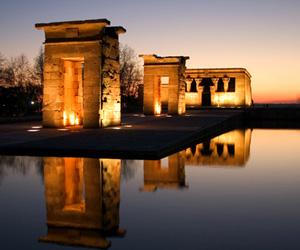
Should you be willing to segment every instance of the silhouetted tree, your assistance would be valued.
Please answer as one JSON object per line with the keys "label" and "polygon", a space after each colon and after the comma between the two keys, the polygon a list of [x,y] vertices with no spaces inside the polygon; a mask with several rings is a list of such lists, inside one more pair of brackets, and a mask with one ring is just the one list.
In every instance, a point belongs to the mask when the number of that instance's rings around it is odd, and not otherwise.
{"label": "silhouetted tree", "polygon": [[139,86],[142,82],[142,68],[138,58],[135,52],[132,48],[127,45],[121,45],[120,48],[120,71],[121,85],[121,89],[122,101],[126,103],[127,103],[136,99],[137,99],[138,95],[138,90]]}
{"label": "silhouetted tree", "polygon": [[13,79],[8,79],[9,81],[14,83],[12,84],[15,86],[21,86],[25,87],[35,82],[34,73],[32,68],[27,58],[23,53],[22,55],[15,57],[10,58],[10,59],[7,64],[7,70],[13,74],[9,74],[12,78]]}
{"label": "silhouetted tree", "polygon": [[44,67],[44,51],[43,47],[41,47],[38,54],[34,60],[34,72],[37,79],[40,84],[43,84],[44,78],[44,73],[43,75]]}
{"label": "silhouetted tree", "polygon": [[0,116],[15,116],[22,115],[39,112],[41,111],[42,95],[42,87],[39,72],[36,72],[34,68],[29,61],[25,55],[21,55],[17,57],[13,57],[8,60],[0,53]]}

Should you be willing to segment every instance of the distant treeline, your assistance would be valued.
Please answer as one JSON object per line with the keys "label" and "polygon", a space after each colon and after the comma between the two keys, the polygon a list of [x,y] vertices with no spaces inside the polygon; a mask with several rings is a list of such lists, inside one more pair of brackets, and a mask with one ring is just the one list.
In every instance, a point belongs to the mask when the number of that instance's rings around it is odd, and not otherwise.
{"label": "distant treeline", "polygon": [[22,116],[41,112],[42,102],[43,67],[44,59],[43,50],[41,49],[33,64],[31,64],[25,55],[14,57],[8,59],[0,53],[0,116],[5,117],[18,116]]}
{"label": "distant treeline", "polygon": [[0,116],[4,117],[19,116],[29,115],[36,114],[41,112],[42,104],[42,85],[31,85],[24,87],[25,86],[0,87]]}

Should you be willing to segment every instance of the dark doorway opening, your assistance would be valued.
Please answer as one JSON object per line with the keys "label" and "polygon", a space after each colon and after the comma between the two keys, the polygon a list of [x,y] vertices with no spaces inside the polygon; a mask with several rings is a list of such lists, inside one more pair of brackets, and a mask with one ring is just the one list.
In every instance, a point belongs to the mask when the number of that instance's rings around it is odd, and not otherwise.
{"label": "dark doorway opening", "polygon": [[201,81],[201,86],[203,86],[202,99],[202,106],[211,106],[211,97],[210,86],[213,86],[212,80],[209,78],[203,78],[202,83]]}

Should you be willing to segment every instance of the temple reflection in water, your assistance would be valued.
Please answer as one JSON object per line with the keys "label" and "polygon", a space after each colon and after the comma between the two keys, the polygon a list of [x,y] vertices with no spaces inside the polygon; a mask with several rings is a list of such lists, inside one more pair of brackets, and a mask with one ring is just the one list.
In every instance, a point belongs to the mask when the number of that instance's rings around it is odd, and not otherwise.
{"label": "temple reflection in water", "polygon": [[172,189],[182,188],[186,187],[185,182],[185,150],[177,153],[163,159],[159,160],[144,160],[144,186],[140,191],[154,191],[159,188],[159,189],[168,188],[174,188]]}
{"label": "temple reflection in water", "polygon": [[200,166],[202,165],[231,167],[241,167],[245,165],[249,158],[250,152],[251,135],[252,131],[251,129],[240,129],[238,130],[234,130],[216,137],[210,140],[208,140],[202,143],[186,149],[186,165],[191,166]]}
{"label": "temple reflection in water", "polygon": [[177,189],[187,187],[185,175],[185,167],[192,166],[221,167],[244,167],[249,158],[250,152],[251,135],[252,131],[251,129],[241,129],[237,130],[234,130],[193,146],[177,153],[160,160],[144,160],[144,185],[141,191],[155,191],[158,189]]}
{"label": "temple reflection in water", "polygon": [[[40,238],[40,241],[79,246],[103,248],[109,247],[110,242],[105,238],[111,236],[124,236],[125,230],[119,229],[120,185],[122,160],[118,159],[61,158],[48,157],[44,159],[45,198],[47,211],[47,221],[48,231],[46,236]],[[152,192],[158,189],[172,189],[177,190],[187,187],[186,182],[185,167],[195,166],[218,167],[244,167],[249,158],[251,137],[252,132],[249,128],[231,131],[204,142],[191,147],[160,160],[143,160],[144,184],[139,190]],[[122,167],[129,167],[124,163]]]}
{"label": "temple reflection in water", "polygon": [[40,241],[57,243],[61,244],[103,248],[107,248],[110,244],[105,236],[123,236],[126,231],[119,229],[120,182],[120,173],[121,161],[108,159],[68,158],[44,158],[45,199],[46,201],[48,234],[40,239]]}

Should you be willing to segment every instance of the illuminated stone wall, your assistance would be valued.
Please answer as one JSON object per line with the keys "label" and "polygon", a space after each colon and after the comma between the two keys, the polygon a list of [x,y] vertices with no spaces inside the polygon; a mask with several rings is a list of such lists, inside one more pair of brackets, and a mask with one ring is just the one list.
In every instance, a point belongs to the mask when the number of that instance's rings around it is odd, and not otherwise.
{"label": "illuminated stone wall", "polygon": [[160,160],[144,160],[144,187],[140,190],[145,191],[154,191],[158,188],[180,188],[185,187],[185,151],[180,152],[172,155],[164,159]]}
{"label": "illuminated stone wall", "polygon": [[118,34],[119,30],[115,28],[106,28],[103,38],[103,57],[102,80],[102,85],[101,110],[100,114],[101,124],[104,127],[115,125],[119,125],[121,122],[121,105],[120,82],[120,76],[119,53],[119,47]]}
{"label": "illuminated stone wall", "polygon": [[[199,107],[204,106],[227,107],[237,107],[252,106],[251,76],[246,69],[236,68],[229,68],[227,69],[187,69],[185,72],[186,76],[185,83],[185,99],[186,107]],[[168,85],[161,85],[161,99],[162,105],[166,106],[168,103]],[[208,105],[203,99],[203,95],[208,94],[211,102]],[[233,84],[235,88],[231,88]],[[206,81],[209,80],[210,84]]]}
{"label": "illuminated stone wall", "polygon": [[[246,69],[238,68],[221,68],[219,69],[186,69],[186,92],[185,97],[186,101],[186,105],[192,107],[206,106],[225,107],[237,107],[252,106],[251,76]],[[210,105],[206,104],[203,99],[204,97],[203,92],[205,92],[207,88],[211,101]],[[210,86],[204,86],[208,84],[208,83],[208,79],[210,82]]]}
{"label": "illuminated stone wall", "polygon": [[41,24],[36,24],[36,28],[44,30],[45,34],[44,94],[43,105],[43,125],[46,127],[61,127],[71,125],[82,125],[86,128],[94,128],[120,124],[120,89],[119,66],[119,48],[118,35],[126,31],[121,27],[106,27],[111,23],[107,20],[102,19],[98,20],[76,21]]}
{"label": "illuminated stone wall", "polygon": [[184,114],[185,112],[185,63],[188,57],[160,57],[156,55],[140,55],[144,60],[144,113],[148,115],[153,115],[161,113],[162,105],[162,98],[165,98],[166,94],[165,93],[161,94],[162,90],[161,91],[162,86],[166,84],[162,81],[167,81],[168,99],[167,103],[168,105],[168,114]]}
{"label": "illuminated stone wall", "polygon": [[252,131],[251,129],[239,130],[234,130],[216,137],[210,140],[200,144],[194,146],[187,149],[185,153],[186,157],[186,165],[193,166],[224,166],[241,167],[245,165],[249,158],[250,150],[251,137]]}

